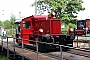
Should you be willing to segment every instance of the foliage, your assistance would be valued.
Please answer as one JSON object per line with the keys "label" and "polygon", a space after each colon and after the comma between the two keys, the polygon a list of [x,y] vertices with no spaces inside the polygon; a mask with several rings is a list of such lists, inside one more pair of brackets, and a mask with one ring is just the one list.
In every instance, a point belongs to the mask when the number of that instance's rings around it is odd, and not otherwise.
{"label": "foliage", "polygon": [[[78,14],[79,11],[82,11],[86,9],[82,7],[82,5],[83,1],[81,0],[40,0],[36,3],[38,4],[37,7],[38,7],[37,10],[42,13],[45,11],[49,11],[47,12],[54,11],[56,13],[56,17],[60,18],[64,21],[63,22],[67,24],[72,23],[72,21],[75,25],[75,20],[77,20],[74,18],[78,17],[75,15]],[[33,6],[36,4],[34,3],[31,5]],[[73,21],[74,21],[74,22],[73,22]]]}
{"label": "foliage", "polygon": [[12,13],[10,17],[11,25],[15,27],[15,25],[14,24],[16,20],[16,16],[13,14]]}
{"label": "foliage", "polygon": [[[41,0],[37,1],[37,14],[44,14],[45,11],[50,12],[50,7],[47,0]],[[32,5],[31,3],[31,6],[35,6],[35,1]]]}
{"label": "foliage", "polygon": [[71,23],[67,25],[70,27],[68,28],[76,28],[76,25]]}
{"label": "foliage", "polygon": [[[10,30],[6,31],[6,35],[7,34],[11,35],[12,33],[12,29],[8,29]],[[13,30],[13,34],[15,34],[15,30]]]}
{"label": "foliage", "polygon": [[0,55],[0,60],[9,60],[9,59],[5,57]]}
{"label": "foliage", "polygon": [[6,34],[12,34],[12,30],[8,30],[10,31],[6,31]]}
{"label": "foliage", "polygon": [[62,27],[62,34],[67,34],[68,32],[69,27],[70,28],[74,28],[72,29],[76,28],[76,25],[75,24],[69,23],[67,26],[67,23],[63,29]]}
{"label": "foliage", "polygon": [[69,26],[67,25],[65,25],[65,28],[62,28],[62,34],[67,34],[68,32],[68,30]]}
{"label": "foliage", "polygon": [[69,22],[76,25],[77,21],[77,19],[73,19]]}
{"label": "foliage", "polygon": [[4,21],[4,28],[5,28],[8,29],[6,28],[11,28],[11,22],[9,20],[5,20],[7,21]]}
{"label": "foliage", "polygon": [[0,26],[3,26],[2,21],[0,21]]}

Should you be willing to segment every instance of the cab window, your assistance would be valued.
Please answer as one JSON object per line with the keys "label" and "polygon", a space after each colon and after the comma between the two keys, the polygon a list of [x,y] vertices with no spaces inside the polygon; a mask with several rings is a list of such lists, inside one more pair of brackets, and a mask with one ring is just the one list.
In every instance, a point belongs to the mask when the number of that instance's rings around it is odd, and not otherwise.
{"label": "cab window", "polygon": [[31,24],[30,25],[30,21],[23,21],[23,28],[30,28]]}

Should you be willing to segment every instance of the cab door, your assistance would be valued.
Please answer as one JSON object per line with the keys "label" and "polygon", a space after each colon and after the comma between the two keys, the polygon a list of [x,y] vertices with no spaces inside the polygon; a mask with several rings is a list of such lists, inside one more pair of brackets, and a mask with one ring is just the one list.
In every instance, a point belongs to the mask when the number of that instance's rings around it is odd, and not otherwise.
{"label": "cab door", "polygon": [[23,38],[24,42],[24,44],[29,44],[30,36],[32,33],[33,35],[32,31],[32,27],[31,20],[30,21],[28,20],[23,20],[21,24],[21,37]]}

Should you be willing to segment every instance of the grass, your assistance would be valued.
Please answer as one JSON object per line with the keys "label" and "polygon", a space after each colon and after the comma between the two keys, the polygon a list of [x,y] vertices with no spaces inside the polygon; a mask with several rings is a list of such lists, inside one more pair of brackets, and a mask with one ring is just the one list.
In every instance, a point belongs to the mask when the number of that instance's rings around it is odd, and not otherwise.
{"label": "grass", "polygon": [[10,60],[4,56],[1,56],[0,54],[0,60]]}

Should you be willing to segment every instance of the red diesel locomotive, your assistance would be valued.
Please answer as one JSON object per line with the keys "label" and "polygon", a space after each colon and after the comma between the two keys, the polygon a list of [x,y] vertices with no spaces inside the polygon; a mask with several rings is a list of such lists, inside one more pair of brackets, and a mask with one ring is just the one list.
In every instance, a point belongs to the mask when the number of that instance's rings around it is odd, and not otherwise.
{"label": "red diesel locomotive", "polygon": [[[60,33],[62,33],[61,30],[61,20],[57,18],[56,19],[52,13],[51,16],[52,17],[49,17],[45,15],[33,15],[29,17],[27,17],[23,19],[19,22],[15,22],[16,26],[16,38],[22,38],[25,45],[26,44],[36,44],[32,42],[29,40],[37,41],[38,40],[40,42],[52,43],[57,44],[69,46],[73,46],[73,41],[75,37],[76,36],[72,33],[73,34],[67,34],[65,35]],[[39,51],[50,51],[56,49],[58,49],[57,46],[50,45],[46,44],[39,43]],[[16,41],[18,44],[22,44],[22,40],[16,39]]]}

